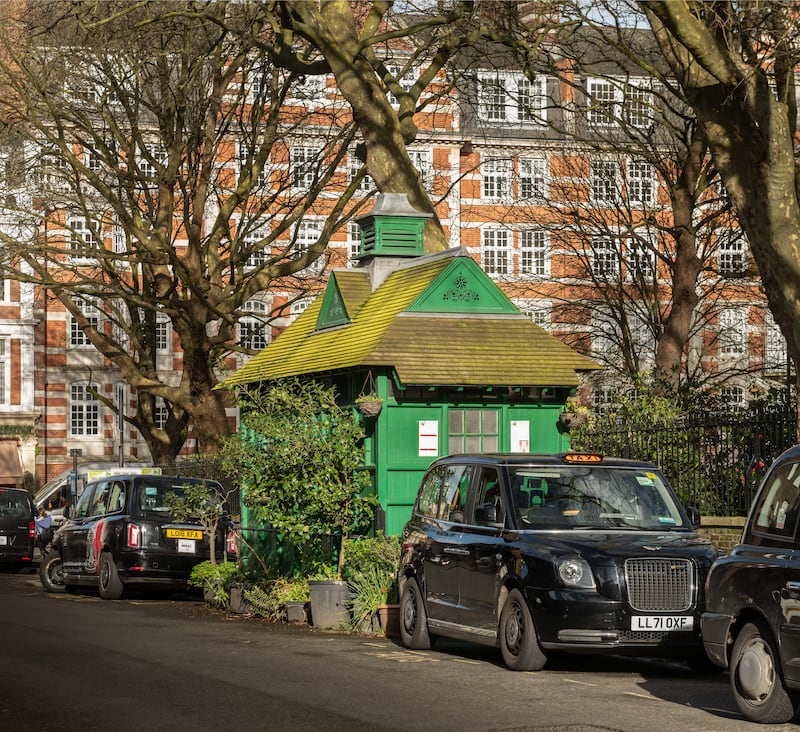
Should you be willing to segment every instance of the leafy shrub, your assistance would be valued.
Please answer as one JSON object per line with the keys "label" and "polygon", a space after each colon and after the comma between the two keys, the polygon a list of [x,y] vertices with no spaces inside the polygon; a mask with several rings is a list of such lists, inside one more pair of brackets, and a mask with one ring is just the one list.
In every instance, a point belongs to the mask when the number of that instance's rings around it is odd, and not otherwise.
{"label": "leafy shrub", "polygon": [[215,603],[219,605],[225,605],[229,599],[230,586],[240,577],[237,564],[232,562],[213,563],[207,560],[196,565],[192,570],[189,580],[189,585],[201,588],[204,592],[212,595]]}
{"label": "leafy shrub", "polygon": [[251,604],[251,609],[256,615],[277,621],[283,618],[286,602],[306,602],[309,598],[309,588],[308,581],[303,578],[278,578],[268,583],[266,588],[256,585],[245,590],[245,597]]}

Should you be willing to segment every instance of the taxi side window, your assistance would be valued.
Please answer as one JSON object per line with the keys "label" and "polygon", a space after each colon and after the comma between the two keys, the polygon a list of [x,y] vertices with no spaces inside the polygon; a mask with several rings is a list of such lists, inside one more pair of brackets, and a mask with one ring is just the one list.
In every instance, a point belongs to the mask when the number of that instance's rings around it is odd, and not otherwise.
{"label": "taxi side window", "polygon": [[452,464],[447,466],[444,482],[443,504],[443,511],[440,518],[458,523],[464,523],[466,515],[466,506],[470,481],[473,470],[473,465],[462,465]]}
{"label": "taxi side window", "polygon": [[790,538],[794,536],[800,508],[800,463],[789,463],[776,470],[773,474],[769,484],[763,491],[764,496],[758,510],[755,524],[758,530],[774,535],[786,538]]}
{"label": "taxi side window", "polygon": [[89,516],[97,516],[104,515],[107,511],[107,503],[111,485],[109,482],[104,482],[97,485],[94,492],[92,502],[89,508]]}
{"label": "taxi side window", "polygon": [[97,485],[83,491],[79,499],[74,512],[74,518],[77,519],[85,518],[90,515],[90,510],[93,505],[93,496],[95,492],[101,486]]}
{"label": "taxi side window", "polygon": [[439,501],[445,466],[440,466],[433,467],[426,475],[420,488],[417,499],[416,510],[419,513],[432,518],[436,518],[440,517],[441,508]]}
{"label": "taxi side window", "polygon": [[125,484],[121,481],[114,481],[111,486],[108,501],[108,513],[120,512],[125,506]]}
{"label": "taxi side window", "polygon": [[494,468],[482,468],[479,477],[475,506],[475,524],[496,527],[503,524],[505,519],[505,503],[502,496],[498,473]]}

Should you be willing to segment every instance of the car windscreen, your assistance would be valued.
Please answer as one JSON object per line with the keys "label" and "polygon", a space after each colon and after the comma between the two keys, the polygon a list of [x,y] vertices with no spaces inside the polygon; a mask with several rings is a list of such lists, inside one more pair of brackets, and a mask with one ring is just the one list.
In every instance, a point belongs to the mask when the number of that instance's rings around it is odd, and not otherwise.
{"label": "car windscreen", "polygon": [[592,528],[603,529],[613,528],[628,529],[662,530],[669,528],[688,528],[680,508],[662,475],[648,468],[635,469],[616,467],[584,466],[547,467],[525,467],[510,471],[510,482],[518,527],[522,529]]}

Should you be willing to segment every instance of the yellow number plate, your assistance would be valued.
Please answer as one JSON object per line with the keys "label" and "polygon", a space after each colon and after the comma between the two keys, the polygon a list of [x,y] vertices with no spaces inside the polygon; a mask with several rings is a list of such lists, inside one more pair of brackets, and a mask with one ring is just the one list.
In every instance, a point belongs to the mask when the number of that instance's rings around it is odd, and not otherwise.
{"label": "yellow number plate", "polygon": [[203,532],[199,530],[179,529],[170,528],[166,529],[166,538],[184,539],[201,540],[203,536]]}

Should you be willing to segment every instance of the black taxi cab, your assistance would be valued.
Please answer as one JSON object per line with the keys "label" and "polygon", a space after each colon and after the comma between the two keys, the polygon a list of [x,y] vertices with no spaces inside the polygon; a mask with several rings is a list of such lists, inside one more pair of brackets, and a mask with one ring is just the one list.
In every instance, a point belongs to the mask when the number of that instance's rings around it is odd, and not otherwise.
{"label": "black taxi cab", "polygon": [[730,685],[736,705],[746,719],[761,723],[784,723],[795,717],[800,698],[800,444],[784,452],[774,461],[765,475],[754,499],[739,544],[715,562],[707,579],[706,593],[707,603],[702,619],[702,635],[708,655],[720,667],[729,669]]}
{"label": "black taxi cab", "polygon": [[426,649],[438,635],[500,647],[506,665],[513,670],[540,670],[551,652],[604,653],[682,658],[699,671],[709,669],[700,634],[704,580],[717,552],[711,542],[699,536],[663,474],[653,464],[580,453],[552,455],[485,454],[447,456],[433,462],[423,477],[411,518],[402,533],[401,596],[401,639],[408,648]]}
{"label": "black taxi cab", "polygon": [[[195,565],[210,558],[210,537],[199,521],[189,520],[177,521],[172,517],[171,496],[181,497],[189,485],[203,484],[213,500],[224,495],[223,487],[214,481],[180,477],[135,474],[110,476],[87,485],[73,510],[54,536],[53,549],[41,563],[39,575],[44,589],[49,592],[66,592],[81,586],[97,587],[103,599],[119,599],[127,585],[153,585],[184,588]],[[216,557],[221,561],[226,553],[234,561],[236,548],[234,525],[224,515],[217,525],[214,545]]]}

